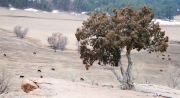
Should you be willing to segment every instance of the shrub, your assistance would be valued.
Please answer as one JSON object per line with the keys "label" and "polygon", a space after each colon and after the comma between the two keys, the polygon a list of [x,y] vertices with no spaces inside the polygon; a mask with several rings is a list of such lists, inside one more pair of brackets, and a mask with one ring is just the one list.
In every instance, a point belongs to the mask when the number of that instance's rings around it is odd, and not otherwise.
{"label": "shrub", "polygon": [[0,68],[0,94],[7,92],[10,86],[11,75],[9,74],[7,74],[7,72],[4,67],[2,68]]}
{"label": "shrub", "polygon": [[60,33],[53,33],[51,37],[48,37],[48,43],[49,43],[51,48],[55,50],[58,50],[59,49],[63,51],[64,50],[66,45],[67,45],[68,41],[68,38],[66,36],[62,36],[62,34]]}
{"label": "shrub", "polygon": [[173,88],[177,88],[180,89],[180,73],[179,72],[180,70],[173,65],[169,65],[166,69],[164,75],[165,78],[168,86]]}
{"label": "shrub", "polygon": [[18,26],[14,27],[14,33],[18,36],[16,37],[24,38],[26,35],[28,31],[28,28],[27,28],[23,30],[22,31],[22,27],[21,26]]}

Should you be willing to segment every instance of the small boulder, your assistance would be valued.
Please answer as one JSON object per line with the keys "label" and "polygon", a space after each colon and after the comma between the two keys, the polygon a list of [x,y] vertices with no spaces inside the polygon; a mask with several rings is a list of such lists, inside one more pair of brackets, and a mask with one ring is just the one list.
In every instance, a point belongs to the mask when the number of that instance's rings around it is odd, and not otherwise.
{"label": "small boulder", "polygon": [[22,88],[24,92],[29,93],[29,92],[34,90],[38,88],[37,84],[34,82],[27,79],[25,80],[23,80],[21,84],[21,90]]}

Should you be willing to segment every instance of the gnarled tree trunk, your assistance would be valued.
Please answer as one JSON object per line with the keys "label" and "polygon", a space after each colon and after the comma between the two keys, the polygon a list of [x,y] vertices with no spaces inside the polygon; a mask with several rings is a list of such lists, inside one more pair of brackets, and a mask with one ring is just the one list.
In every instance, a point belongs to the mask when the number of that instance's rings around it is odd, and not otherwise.
{"label": "gnarled tree trunk", "polygon": [[[126,55],[128,60],[128,66],[126,70],[126,72],[124,69],[121,62],[121,56],[120,58],[118,64],[120,68],[121,74],[121,75],[118,74],[113,67],[109,67],[105,65],[107,64],[103,64],[104,69],[110,70],[114,73],[117,78],[118,81],[124,86],[121,88],[125,90],[126,89],[132,90],[130,89],[135,89],[134,86],[131,73],[132,72],[133,62],[132,62],[130,54],[127,53]],[[120,50],[120,55],[121,55],[121,51],[123,50]]]}
{"label": "gnarled tree trunk", "polygon": [[[120,82],[123,84],[123,89],[135,89],[133,83],[132,76],[132,72],[133,62],[132,62],[130,54],[127,53],[126,55],[128,60],[128,66],[126,70],[126,72],[124,69],[121,62],[121,57],[119,60],[119,66],[121,71],[122,79],[124,81]],[[121,51],[123,50],[120,50],[120,54],[121,56]]]}
{"label": "gnarled tree trunk", "polygon": [[128,61],[128,66],[126,72],[127,79],[127,83],[130,89],[134,89],[133,81],[132,76],[132,71],[133,63],[131,59],[130,53],[128,54],[129,53],[126,54]]}

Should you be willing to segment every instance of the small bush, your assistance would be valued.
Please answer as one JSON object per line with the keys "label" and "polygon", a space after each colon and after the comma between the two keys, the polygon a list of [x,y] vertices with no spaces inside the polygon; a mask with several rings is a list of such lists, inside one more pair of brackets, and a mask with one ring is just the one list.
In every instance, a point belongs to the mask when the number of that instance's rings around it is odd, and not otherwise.
{"label": "small bush", "polygon": [[23,30],[22,31],[22,27],[21,26],[18,26],[14,27],[14,33],[18,36],[16,37],[24,38],[26,35],[28,31],[28,28],[27,28]]}
{"label": "small bush", "polygon": [[51,48],[55,50],[58,50],[59,49],[63,51],[64,50],[66,45],[67,45],[68,39],[66,36],[62,36],[62,34],[60,33],[53,33],[51,37],[48,37],[48,43],[49,43]]}
{"label": "small bush", "polygon": [[180,89],[180,72],[179,74],[180,70],[173,65],[170,64],[169,67],[167,67],[165,71],[164,76],[167,82],[167,85],[170,87]]}
{"label": "small bush", "polygon": [[1,66],[0,71],[0,94],[7,92],[9,88],[11,85],[10,86],[11,75],[9,74],[7,74],[7,72],[4,67],[2,68]]}

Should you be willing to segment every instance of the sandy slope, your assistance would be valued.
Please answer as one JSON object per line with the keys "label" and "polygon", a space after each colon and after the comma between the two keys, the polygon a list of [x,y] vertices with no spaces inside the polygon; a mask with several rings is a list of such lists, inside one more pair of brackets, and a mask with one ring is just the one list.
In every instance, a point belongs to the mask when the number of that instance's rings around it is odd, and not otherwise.
{"label": "sandy slope", "polygon": [[[54,50],[41,48],[35,44],[31,43],[26,39],[19,39],[11,32],[0,29],[0,54],[2,54],[0,57],[1,66],[4,65],[11,74],[12,76],[12,85],[9,92],[7,96],[13,96],[7,98],[14,98],[15,95],[18,98],[21,96],[24,98],[42,98],[42,96],[31,95],[24,94],[20,87],[22,79],[18,77],[23,74],[26,78],[35,77],[39,78],[42,75],[46,81],[47,78],[62,79],[60,80],[64,83],[56,84],[55,83],[55,87],[64,88],[62,92],[59,92],[56,96],[52,96],[52,98],[57,98],[61,97],[66,98],[104,98],[117,98],[121,97],[126,98],[145,98],[143,97],[152,98],[158,92],[164,92],[170,94],[170,95],[175,94],[173,98],[178,98],[180,92],[176,93],[172,92],[168,93],[171,88],[165,89],[160,86],[158,87],[159,89],[150,88],[149,86],[145,86],[139,89],[139,90],[147,92],[152,92],[150,93],[145,93],[125,90],[120,90],[120,85],[114,76],[110,71],[101,69],[101,66],[95,66],[91,67],[89,71],[86,71],[82,62],[79,58],[79,54],[76,52],[71,52],[65,51],[63,52],[59,51],[55,53]],[[153,79],[157,73],[160,78],[161,75],[158,71],[158,67],[152,69],[152,65],[148,68],[149,59],[146,63],[146,65],[141,69],[147,69],[146,71],[144,70],[139,74],[139,78],[140,76],[150,71]],[[162,84],[164,84],[164,80],[160,79],[156,79]],[[86,81],[79,81],[82,76]],[[135,61],[138,61],[135,53],[132,58],[136,57]],[[51,68],[55,68],[57,70],[52,72]],[[37,72],[38,68],[42,71],[41,73]],[[8,55],[5,58],[3,55],[4,53]],[[33,54],[34,50],[37,54],[35,55]],[[142,78],[140,83],[143,83],[143,78]],[[139,55],[144,55],[140,53]],[[111,84],[113,87],[112,89]],[[140,57],[146,57],[142,56]],[[158,66],[161,67],[163,66]]]}

